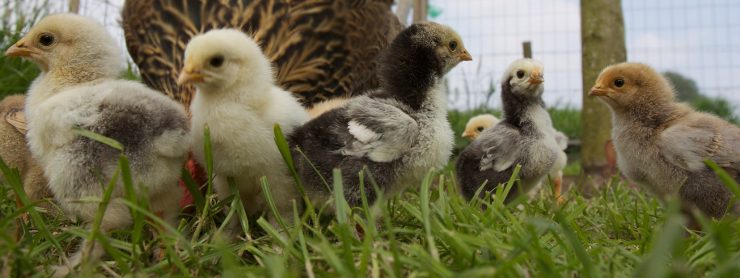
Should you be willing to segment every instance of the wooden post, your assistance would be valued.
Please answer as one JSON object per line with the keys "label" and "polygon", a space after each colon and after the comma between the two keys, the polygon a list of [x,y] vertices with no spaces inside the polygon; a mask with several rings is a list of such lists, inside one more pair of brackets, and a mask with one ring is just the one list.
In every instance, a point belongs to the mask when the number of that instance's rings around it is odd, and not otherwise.
{"label": "wooden post", "polygon": [[[613,145],[611,143],[611,114],[607,106],[595,98],[588,97],[588,93],[602,69],[609,65],[625,61],[626,57],[625,34],[621,0],[580,0],[581,12],[582,64],[583,99],[582,118],[582,135],[581,162],[584,173],[593,177],[607,177],[615,173],[615,162]],[[595,183],[601,180],[595,179]]]}
{"label": "wooden post", "polygon": [[72,13],[78,14],[79,12],[80,4],[80,0],[69,0],[69,12]]}
{"label": "wooden post", "polygon": [[532,58],[532,50],[531,43],[530,41],[526,41],[522,43],[523,51],[524,58]]}
{"label": "wooden post", "polygon": [[427,14],[428,0],[414,0],[414,7],[413,22],[415,23],[423,21],[426,21],[427,17]]}
{"label": "wooden post", "polygon": [[409,13],[410,15],[412,5],[411,0],[399,0],[395,2],[397,3],[396,10],[396,14],[400,21],[403,26],[407,26],[408,18]]}

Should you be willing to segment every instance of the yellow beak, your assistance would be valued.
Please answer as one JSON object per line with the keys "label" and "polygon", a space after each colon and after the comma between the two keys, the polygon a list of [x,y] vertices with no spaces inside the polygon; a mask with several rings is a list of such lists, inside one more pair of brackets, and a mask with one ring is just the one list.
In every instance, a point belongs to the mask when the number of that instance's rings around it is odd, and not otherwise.
{"label": "yellow beak", "polygon": [[177,83],[179,85],[189,84],[202,82],[205,80],[205,76],[202,74],[200,70],[192,66],[186,65],[180,74],[178,78]]}
{"label": "yellow beak", "polygon": [[532,84],[540,84],[544,82],[544,80],[543,76],[541,72],[537,70],[532,71],[532,72],[530,76],[529,83]]}
{"label": "yellow beak", "polygon": [[604,96],[608,94],[608,90],[600,88],[601,87],[594,87],[590,90],[589,95],[590,96]]}
{"label": "yellow beak", "polygon": [[464,131],[462,135],[462,137],[467,139],[472,140],[476,137],[476,134],[474,132],[468,131]]}
{"label": "yellow beak", "polygon": [[464,48],[462,48],[462,52],[461,50],[459,58],[461,61],[471,61],[473,60],[471,54]]}
{"label": "yellow beak", "polygon": [[30,57],[34,50],[30,47],[25,45],[25,43],[24,39],[21,39],[9,48],[6,50],[5,55],[9,57]]}

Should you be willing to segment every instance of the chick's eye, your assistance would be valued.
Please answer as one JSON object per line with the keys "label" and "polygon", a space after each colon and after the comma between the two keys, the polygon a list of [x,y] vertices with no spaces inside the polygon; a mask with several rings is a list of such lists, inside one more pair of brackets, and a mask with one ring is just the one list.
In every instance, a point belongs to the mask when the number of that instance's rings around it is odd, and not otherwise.
{"label": "chick's eye", "polygon": [[39,43],[44,46],[49,46],[53,44],[55,39],[54,40],[54,36],[50,34],[42,34],[39,38]]}
{"label": "chick's eye", "polygon": [[451,41],[449,44],[449,48],[453,51],[455,51],[457,49],[457,45],[458,46],[456,41]]}
{"label": "chick's eye", "polygon": [[481,132],[485,129],[482,127],[478,127],[477,130],[479,132]]}
{"label": "chick's eye", "polygon": [[209,64],[212,66],[217,68],[223,65],[224,61],[224,57],[220,55],[219,55],[210,59]]}
{"label": "chick's eye", "polygon": [[524,77],[525,73],[523,70],[519,70],[518,72],[517,70],[517,74],[516,72],[518,78],[520,78],[520,79]]}
{"label": "chick's eye", "polygon": [[617,79],[614,81],[614,85],[617,87],[621,87],[624,86],[625,82],[623,79]]}

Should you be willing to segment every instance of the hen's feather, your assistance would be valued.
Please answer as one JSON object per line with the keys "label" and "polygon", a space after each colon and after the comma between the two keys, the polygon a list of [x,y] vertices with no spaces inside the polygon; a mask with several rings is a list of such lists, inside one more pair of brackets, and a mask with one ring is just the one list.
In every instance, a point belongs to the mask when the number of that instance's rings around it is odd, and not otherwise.
{"label": "hen's feather", "polygon": [[182,56],[186,43],[195,35],[212,29],[229,27],[240,29],[255,39],[276,67],[276,79],[280,86],[296,95],[304,106],[309,107],[318,102],[335,97],[362,93],[378,86],[375,57],[403,27],[390,9],[392,1],[382,0],[341,0],[299,1],[277,0],[232,0],[210,1],[186,0],[128,0],[123,7],[122,23],[129,52],[141,71],[142,78],[147,85],[179,101],[188,107],[195,89],[189,86],[180,87],[176,84],[177,76],[183,64]]}

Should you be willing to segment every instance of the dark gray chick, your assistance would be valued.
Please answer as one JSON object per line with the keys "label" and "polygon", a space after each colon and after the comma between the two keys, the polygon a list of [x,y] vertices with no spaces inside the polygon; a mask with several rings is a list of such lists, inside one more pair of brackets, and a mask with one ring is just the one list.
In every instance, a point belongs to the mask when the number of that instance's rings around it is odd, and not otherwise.
{"label": "dark gray chick", "polygon": [[[322,203],[330,194],[321,177],[322,175],[331,186],[333,168],[341,168],[345,198],[352,207],[362,204],[358,173],[365,167],[384,193],[398,192],[406,186],[418,185],[428,170],[443,168],[449,159],[453,144],[453,133],[447,120],[446,95],[442,77],[461,61],[473,60],[458,34],[450,28],[440,24],[430,22],[413,25],[402,31],[394,40],[379,61],[380,89],[363,96],[353,98],[339,108],[328,111],[295,131],[290,138],[291,144],[305,155],[295,152],[297,166],[310,197],[314,203]],[[365,193],[370,203],[378,197],[370,182],[365,182]]]}
{"label": "dark gray chick", "polygon": [[530,59],[520,59],[511,64],[504,75],[502,85],[503,120],[493,128],[482,131],[481,135],[461,152],[456,166],[458,180],[465,198],[473,198],[477,190],[485,183],[483,192],[491,192],[500,184],[509,180],[516,165],[521,164],[521,170],[519,174],[520,183],[514,186],[507,197],[508,201],[538,185],[553,169],[562,168],[566,159],[556,139],[556,134],[541,96],[543,92],[543,65],[537,61]]}

